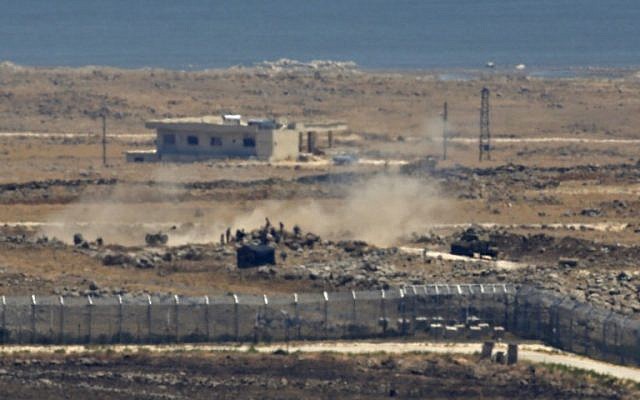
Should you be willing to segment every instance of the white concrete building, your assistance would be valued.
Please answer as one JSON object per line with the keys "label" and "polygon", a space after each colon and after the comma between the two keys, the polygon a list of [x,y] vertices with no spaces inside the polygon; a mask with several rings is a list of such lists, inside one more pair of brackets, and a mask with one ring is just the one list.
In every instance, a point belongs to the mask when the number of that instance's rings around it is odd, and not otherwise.
{"label": "white concrete building", "polygon": [[127,152],[127,160],[133,162],[160,161],[193,161],[216,158],[254,158],[260,160],[270,161],[296,159],[299,153],[300,138],[299,131],[294,124],[283,126],[275,121],[264,119],[243,121],[240,115],[226,115],[222,117],[210,116],[195,118],[182,118],[155,120],[148,121],[144,126],[157,131],[156,144],[156,150],[138,151]]}

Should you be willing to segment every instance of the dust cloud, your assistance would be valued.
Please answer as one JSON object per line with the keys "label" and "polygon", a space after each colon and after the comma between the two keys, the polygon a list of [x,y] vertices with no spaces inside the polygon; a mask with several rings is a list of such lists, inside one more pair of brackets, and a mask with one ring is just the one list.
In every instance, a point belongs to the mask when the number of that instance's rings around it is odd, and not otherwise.
{"label": "dust cloud", "polygon": [[394,244],[401,237],[428,225],[438,211],[442,210],[443,204],[437,201],[433,189],[420,180],[396,175],[380,175],[351,188],[346,198],[332,204],[313,200],[294,206],[275,201],[268,201],[248,215],[240,216],[235,220],[233,225],[238,227],[259,226],[267,216],[273,221],[283,221],[289,225],[296,224],[302,228],[328,238],[341,239],[356,239],[382,246]]}
{"label": "dust cloud", "polygon": [[[82,233],[86,240],[102,237],[107,244],[137,245],[143,244],[145,233],[161,231],[169,234],[169,245],[216,242],[227,228],[251,230],[263,226],[267,217],[275,225],[282,221],[288,230],[298,224],[305,232],[312,232],[329,239],[357,239],[381,246],[394,245],[401,237],[426,228],[447,206],[439,201],[432,184],[426,181],[395,174],[381,174],[361,183],[355,184],[347,190],[346,196],[338,199],[301,199],[235,202],[178,202],[179,195],[183,189],[175,186],[168,189],[163,186],[136,188],[124,185],[116,185],[108,197],[99,201],[85,199],[69,206],[52,216],[39,230],[42,234],[70,242],[74,233]],[[153,177],[159,181],[173,181],[172,169],[164,169]]]}

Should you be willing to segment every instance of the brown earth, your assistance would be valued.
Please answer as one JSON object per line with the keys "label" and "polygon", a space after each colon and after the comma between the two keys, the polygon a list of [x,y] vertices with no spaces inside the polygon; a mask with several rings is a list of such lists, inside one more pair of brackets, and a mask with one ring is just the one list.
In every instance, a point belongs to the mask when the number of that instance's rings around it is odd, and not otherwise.
{"label": "brown earth", "polygon": [[521,74],[476,73],[477,80],[441,80],[436,72],[395,73],[330,70],[307,72],[287,70],[272,71],[255,68],[186,72],[155,70],[125,70],[96,67],[76,69],[59,68],[49,69],[21,67],[4,64],[0,69],[2,88],[0,95],[0,131],[95,132],[98,127],[95,119],[103,107],[108,111],[112,132],[141,132],[144,121],[151,118],[239,112],[243,114],[287,116],[291,119],[331,118],[347,120],[354,131],[390,135],[424,135],[429,120],[437,117],[445,100],[449,102],[451,120],[456,133],[476,136],[478,95],[484,85],[494,92],[492,121],[496,133],[507,136],[604,135],[608,137],[634,137],[639,120],[637,112],[640,83],[634,73],[604,75],[600,78],[548,79],[531,78]]}
{"label": "brown earth", "polygon": [[[640,316],[639,169],[640,78],[627,72],[572,79],[538,79],[524,76],[478,73],[471,80],[441,80],[436,72],[290,71],[246,69],[194,72],[97,68],[69,69],[39,69],[0,65],[0,132],[90,133],[66,137],[0,136],[0,295],[52,294],[101,296],[127,292],[174,293],[189,295],[230,293],[276,293],[382,287],[423,282],[509,282],[535,284],[634,317]],[[49,397],[120,397],[210,398],[213,389],[218,396],[343,398],[386,397],[394,391],[399,397],[572,398],[635,398],[637,389],[616,382],[537,366],[535,386],[527,365],[510,368],[475,362],[475,358],[442,356],[382,356],[187,354],[178,356],[128,355],[91,358],[18,356],[1,359],[0,388],[18,398]],[[273,116],[295,120],[345,120],[351,131],[340,134],[327,156],[306,162],[269,164],[228,160],[182,164],[127,164],[123,151],[153,147],[152,137],[109,137],[108,166],[101,166],[98,113],[106,108],[109,134],[143,134],[145,119],[235,112],[250,116]],[[246,270],[236,269],[234,244],[218,244],[226,227],[250,231],[263,225],[267,216],[276,228],[281,220],[289,233],[297,223],[304,233],[298,242],[277,244],[278,266]],[[493,223],[478,230],[499,245],[499,259],[522,263],[508,270],[483,260],[456,261],[419,255],[421,248],[446,253],[468,223]],[[479,92],[484,85],[492,89],[491,116],[493,137],[515,141],[495,141],[491,161],[478,162],[477,137]],[[439,112],[445,99],[449,104],[451,136],[447,160],[441,160]],[[330,156],[352,152],[367,162],[350,166],[331,165]],[[169,234],[168,246],[145,246],[144,234],[159,231]],[[526,141],[524,138],[581,138],[583,142]],[[70,243],[75,232],[82,233],[89,244],[76,246]],[[309,231],[319,236],[310,244],[303,244]],[[398,250],[401,245],[418,249],[412,254]],[[567,257],[576,265],[559,264]]]}
{"label": "brown earth", "polygon": [[153,354],[137,353],[118,355],[107,352],[72,355],[15,354],[0,359],[0,391],[12,399],[84,399],[90,397],[96,399],[202,399],[217,398],[304,399],[421,398],[555,399],[559,398],[616,399],[632,399],[640,395],[640,387],[613,379],[559,367],[521,363],[515,366],[507,366],[479,360],[478,356],[422,355],[342,355],[329,353],[311,354],[285,354],[262,355],[247,353],[208,353],[196,351],[182,354]]}
{"label": "brown earth", "polygon": [[[152,147],[150,136],[109,138],[108,167],[101,167],[99,137],[0,137],[3,172],[0,176],[0,222],[52,223],[58,226],[27,229],[28,238],[44,235],[70,243],[73,234],[81,231],[90,242],[102,236],[106,248],[87,251],[59,243],[13,242],[6,238],[22,231],[4,227],[0,264],[5,294],[55,293],[80,294],[95,282],[107,292],[142,291],[194,294],[235,291],[272,292],[383,286],[429,279],[468,281],[532,281],[582,298],[606,293],[604,303],[635,314],[638,281],[637,254],[640,179],[637,152],[640,142],[496,142],[491,162],[478,163],[475,142],[450,142],[448,161],[423,162],[425,155],[439,156],[441,127],[438,121],[442,101],[449,101],[451,132],[454,138],[473,138],[477,133],[478,93],[483,85],[492,89],[492,130],[496,138],[564,137],[597,140],[636,138],[639,81],[634,74],[623,73],[571,79],[540,79],[517,75],[476,73],[472,80],[441,80],[435,72],[395,73],[340,70],[304,71],[245,69],[187,72],[98,68],[68,69],[23,68],[4,64],[0,69],[0,131],[95,133],[99,125],[96,116],[101,107],[107,107],[109,133],[144,133],[143,122],[148,118],[238,112],[253,116],[270,115],[297,120],[346,120],[351,130],[336,137],[337,148],[326,151],[355,153],[381,162],[337,167],[326,161],[273,164],[250,163],[231,160],[188,164],[127,164],[122,154],[125,150]],[[500,257],[532,265],[531,269],[507,272],[480,264],[432,260],[390,252],[375,256],[366,268],[362,255],[331,250],[340,239],[363,240],[383,248],[407,245],[445,252],[462,228],[436,226],[432,224],[497,223],[490,231],[500,246]],[[224,250],[214,245],[227,227],[253,229],[264,223],[264,217],[320,235],[324,242],[314,249],[286,250],[288,257],[279,267],[265,272],[235,270],[232,246]],[[179,250],[142,248],[144,234],[159,230],[169,232],[171,247],[202,243],[201,258],[162,260],[162,256]],[[103,265],[102,257],[107,250],[149,258],[137,269],[135,260],[121,266]],[[557,265],[559,257],[577,258],[578,268],[568,269]],[[408,166],[384,165],[384,160],[404,160]],[[606,229],[590,228],[603,223]]]}

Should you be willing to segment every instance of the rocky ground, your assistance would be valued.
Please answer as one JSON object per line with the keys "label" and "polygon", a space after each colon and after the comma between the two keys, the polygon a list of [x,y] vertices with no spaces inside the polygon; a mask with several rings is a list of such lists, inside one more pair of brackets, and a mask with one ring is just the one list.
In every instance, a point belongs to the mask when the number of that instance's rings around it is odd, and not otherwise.
{"label": "rocky ground", "polygon": [[470,79],[450,79],[436,71],[422,71],[410,73],[379,72],[337,67],[317,69],[265,68],[242,68],[187,72],[146,69],[134,71],[100,67],[70,68],[30,68],[4,63],[0,67],[2,90],[0,94],[0,129],[7,131],[27,131],[72,132],[97,130],[98,126],[97,116],[104,110],[108,112],[111,127],[118,131],[140,132],[145,119],[234,112],[245,114],[263,114],[284,115],[293,118],[337,118],[349,120],[356,130],[382,134],[406,135],[425,127],[424,118],[437,117],[445,100],[449,102],[451,118],[455,123],[456,131],[476,133],[478,94],[483,85],[488,85],[493,93],[492,102],[497,111],[492,121],[499,132],[516,133],[520,131],[542,135],[562,131],[577,135],[600,132],[610,136],[633,135],[637,119],[632,111],[637,105],[637,94],[640,89],[638,78],[634,71],[612,71],[599,76],[570,79],[549,79],[529,77],[522,73],[508,74],[477,72],[469,74]]}
{"label": "rocky ground", "polygon": [[523,363],[513,366],[500,365],[471,356],[413,355],[395,356],[388,355],[288,354],[282,351],[272,355],[244,353],[205,353],[195,352],[175,355],[139,354],[94,354],[67,356],[60,354],[42,356],[35,354],[22,354],[3,357],[0,361],[0,391],[12,399],[29,399],[38,397],[50,399],[77,399],[90,397],[97,399],[159,399],[260,398],[297,399],[354,398],[485,398],[500,399],[519,398],[554,399],[559,398],[604,399],[633,399],[640,394],[638,387],[612,379],[563,368]]}
{"label": "rocky ground", "polygon": [[[245,239],[228,243],[175,246],[157,245],[128,247],[101,243],[100,239],[90,243],[78,234],[75,245],[26,233],[0,236],[0,246],[28,253],[36,249],[50,249],[89,259],[116,275],[122,271],[127,279],[114,282],[108,287],[100,277],[78,279],[63,286],[52,282],[37,290],[40,294],[49,293],[68,296],[156,293],[171,292],[172,277],[181,274],[200,276],[213,272],[226,275],[227,279],[238,282],[249,280],[261,286],[289,290],[326,290],[377,289],[427,283],[484,283],[507,282],[532,285],[556,291],[578,301],[587,301],[597,306],[630,315],[638,315],[640,311],[640,273],[634,269],[634,261],[640,253],[640,247],[601,243],[567,236],[561,237],[544,234],[522,234],[476,228],[479,233],[496,245],[500,252],[499,258],[517,261],[510,269],[488,260],[448,260],[438,256],[422,256],[420,249],[448,252],[452,242],[460,238],[461,230],[447,236],[434,234],[414,238],[413,246],[418,252],[410,252],[398,247],[382,248],[355,240],[330,241],[311,233],[283,231],[267,241],[275,250],[277,265],[243,269],[236,268],[236,249],[243,244],[260,244],[264,240],[260,230],[250,231]],[[140,273],[149,273],[168,282],[157,292],[126,284]],[[33,290],[33,279],[24,276],[9,283],[10,291],[27,294]],[[189,289],[188,294],[208,294],[222,290],[207,280]]]}
{"label": "rocky ground", "polygon": [[[538,167],[509,164],[488,168],[442,166],[432,158],[408,163],[396,171],[377,171],[371,168],[315,173],[308,171],[292,178],[276,177],[261,180],[167,181],[121,182],[114,179],[57,180],[0,185],[0,198],[7,212],[27,216],[34,211],[71,203],[58,224],[68,224],[67,229],[48,231],[27,225],[7,226],[1,229],[2,272],[7,278],[4,294],[57,294],[72,295],[155,292],[159,293],[206,294],[232,291],[271,292],[281,291],[372,289],[428,282],[507,282],[532,284],[557,291],[574,299],[635,316],[640,312],[638,225],[634,219],[640,211],[633,193],[640,171],[638,164],[579,165],[570,167]],[[286,239],[274,244],[278,266],[240,270],[235,266],[236,243],[220,244],[219,236],[227,226],[247,229],[251,235],[244,241],[259,241],[260,235],[254,226],[221,225],[215,220],[225,198],[229,202],[246,202],[246,210],[261,206],[263,201],[283,202],[272,221],[290,221],[291,212],[322,214],[303,225],[305,229],[296,237],[287,224]],[[378,233],[396,229],[392,244],[361,241],[361,220],[347,214],[362,212],[356,208],[340,215],[340,208],[351,201],[354,186],[362,192],[381,176],[385,183],[407,179],[419,189],[401,193],[354,201],[357,207],[375,207],[376,202],[391,202],[392,207],[410,208],[397,218],[433,218],[442,224],[403,222],[395,224],[394,218],[379,218],[374,209],[360,216]],[[458,239],[464,228],[454,223],[478,221],[477,215],[488,216],[495,224],[475,228],[499,249],[499,259],[516,262],[515,268],[478,260],[450,260],[435,256],[423,257],[420,249],[448,254],[452,242]],[[415,201],[412,196],[427,188],[450,206],[426,210],[406,203]],[[158,229],[168,234],[169,244],[144,245],[144,235]],[[141,204],[128,211],[122,207],[103,211],[93,205],[102,197],[119,204]],[[341,228],[316,232],[317,224],[328,225],[322,220],[335,221]],[[163,212],[176,216],[176,224],[153,225],[164,220]],[[195,205],[180,214],[170,211],[175,204]],[[309,199],[329,205],[320,210],[313,202],[301,207],[296,204]],[[72,243],[73,228],[86,235],[76,245]],[[73,219],[95,222],[87,225],[72,225]],[[259,225],[264,222],[256,214],[251,223]],[[58,258],[66,261],[63,267],[50,260]],[[238,208],[228,211],[233,214],[248,212]],[[413,248],[413,253],[401,250],[402,246]],[[117,225],[96,225],[113,222]]]}
{"label": "rocky ground", "polygon": [[[640,316],[639,236],[640,138],[637,134],[640,81],[632,71],[569,79],[539,79],[520,74],[475,73],[454,81],[436,72],[368,72],[342,65],[312,69],[274,65],[216,71],[184,72],[149,70],[26,68],[3,63],[0,67],[0,132],[23,132],[0,137],[0,295],[36,295],[97,296],[150,293],[192,295],[235,293],[264,294],[329,290],[374,289],[412,284],[462,282],[510,282],[546,288],[606,310],[614,310],[636,319]],[[49,357],[23,355],[0,358],[0,389],[17,397],[83,397],[88,390],[96,398],[210,398],[213,391],[221,397],[310,397],[327,398],[398,397],[575,398],[636,398],[636,389],[603,379],[536,366],[535,380],[527,365],[510,368],[479,363],[473,357],[288,355],[109,355],[80,358],[60,355]],[[127,164],[122,152],[153,147],[153,138],[143,127],[146,119],[228,113],[259,117],[270,116],[298,121],[345,120],[351,129],[335,136],[335,148],[320,144],[326,155],[282,163],[227,160],[181,164]],[[258,230],[268,217],[276,229],[282,220],[286,234],[268,237],[278,265],[244,269],[236,268],[236,242],[220,243],[226,228],[247,230],[246,243],[265,239]],[[499,250],[497,260],[448,257],[450,247],[470,225]],[[477,150],[479,91],[484,86],[491,88],[492,160],[479,162]],[[440,110],[448,100],[450,137],[447,160],[442,159]],[[109,135],[106,166],[101,165],[98,112],[106,111]],[[361,161],[353,165],[332,165],[332,155],[355,154]],[[145,234],[166,233],[168,242],[145,243]],[[63,135],[33,136],[33,131]]]}

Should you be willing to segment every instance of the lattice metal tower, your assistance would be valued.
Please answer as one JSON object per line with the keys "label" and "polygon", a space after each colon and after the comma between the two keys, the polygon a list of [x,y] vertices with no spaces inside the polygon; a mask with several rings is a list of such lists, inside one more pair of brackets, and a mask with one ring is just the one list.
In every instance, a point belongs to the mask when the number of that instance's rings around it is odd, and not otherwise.
{"label": "lattice metal tower", "polygon": [[491,161],[491,145],[490,141],[491,137],[490,130],[489,107],[489,98],[490,92],[488,88],[484,87],[481,92],[480,126],[479,147],[479,160],[482,161],[486,152],[486,159]]}
{"label": "lattice metal tower", "polygon": [[447,142],[448,134],[447,130],[448,114],[448,106],[447,102],[444,102],[443,111],[443,134],[442,132],[443,138],[442,137],[443,143],[443,160],[447,160]]}

